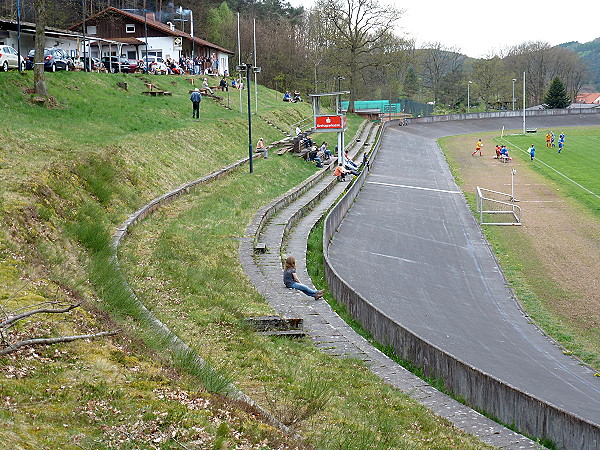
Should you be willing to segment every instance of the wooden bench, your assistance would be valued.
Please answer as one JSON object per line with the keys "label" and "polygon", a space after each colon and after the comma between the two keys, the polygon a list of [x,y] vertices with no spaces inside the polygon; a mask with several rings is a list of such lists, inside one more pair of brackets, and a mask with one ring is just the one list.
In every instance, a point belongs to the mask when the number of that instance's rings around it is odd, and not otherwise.
{"label": "wooden bench", "polygon": [[146,95],[157,96],[171,96],[172,94],[172,92],[170,91],[152,90],[150,91],[142,91],[142,94]]}

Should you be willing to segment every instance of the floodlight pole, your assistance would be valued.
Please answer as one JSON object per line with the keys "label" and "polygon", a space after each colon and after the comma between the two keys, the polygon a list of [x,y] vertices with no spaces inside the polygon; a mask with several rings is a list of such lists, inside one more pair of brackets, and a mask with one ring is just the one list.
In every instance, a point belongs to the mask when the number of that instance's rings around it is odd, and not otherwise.
{"label": "floodlight pole", "polygon": [[526,132],[526,116],[525,112],[526,102],[525,96],[526,92],[525,91],[526,87],[526,83],[525,81],[526,77],[526,73],[524,70],[523,75],[523,133],[525,136]]}
{"label": "floodlight pole", "polygon": [[468,81],[468,108],[467,112],[470,113],[470,84],[472,84],[472,81]]}
{"label": "floodlight pole", "polygon": [[251,92],[250,84],[252,64],[246,64],[245,71],[246,69],[247,92],[248,114],[248,125],[249,147],[249,170],[251,174],[253,171],[253,151],[252,130],[251,107]]}
{"label": "floodlight pole", "polygon": [[514,112],[515,108],[515,82],[518,80],[516,79],[512,79],[512,109]]}

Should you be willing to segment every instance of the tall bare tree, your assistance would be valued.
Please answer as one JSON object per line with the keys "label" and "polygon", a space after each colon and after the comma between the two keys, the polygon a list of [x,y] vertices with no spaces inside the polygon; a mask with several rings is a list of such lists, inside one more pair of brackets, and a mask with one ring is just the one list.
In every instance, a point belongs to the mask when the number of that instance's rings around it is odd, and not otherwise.
{"label": "tall bare tree", "polygon": [[357,91],[357,84],[363,69],[374,64],[371,59],[371,55],[384,51],[388,43],[389,33],[403,12],[393,7],[380,5],[376,0],[319,0],[316,5],[316,9],[320,10],[324,19],[324,23],[318,25],[327,27],[329,41],[334,43],[339,64],[345,66],[350,88],[350,99],[348,111],[353,113],[355,96]]}
{"label": "tall bare tree", "polygon": [[45,0],[35,0],[34,4],[36,20],[36,24],[34,70],[34,86],[36,94],[43,96],[48,96],[44,70],[44,56],[45,38],[46,16],[46,4]]}
{"label": "tall bare tree", "polygon": [[445,82],[445,90],[448,91],[448,80],[456,81],[458,75],[461,70],[461,55],[458,49],[444,46],[441,42],[434,42],[425,45],[425,50],[423,50],[422,75],[425,85],[430,89],[433,94],[434,100],[436,103],[442,99],[444,91],[444,80]]}

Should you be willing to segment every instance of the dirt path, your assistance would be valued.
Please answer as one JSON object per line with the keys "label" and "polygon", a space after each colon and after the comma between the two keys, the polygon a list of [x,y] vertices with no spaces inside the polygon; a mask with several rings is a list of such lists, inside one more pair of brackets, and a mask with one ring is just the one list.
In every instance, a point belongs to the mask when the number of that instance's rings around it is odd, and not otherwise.
{"label": "dirt path", "polygon": [[533,291],[541,298],[545,307],[564,320],[572,331],[585,335],[589,343],[588,350],[600,352],[600,221],[572,201],[562,197],[558,186],[531,170],[529,162],[516,157],[506,165],[492,158],[496,144],[491,140],[498,135],[494,133],[478,133],[483,138],[484,156],[470,156],[475,141],[472,136],[459,136],[448,139],[447,147],[452,165],[458,169],[464,192],[475,193],[477,184],[488,189],[511,193],[511,169],[516,168],[515,194],[523,213],[523,227],[502,227],[499,233],[510,238],[509,246],[520,264],[529,264],[540,267],[523,267]]}

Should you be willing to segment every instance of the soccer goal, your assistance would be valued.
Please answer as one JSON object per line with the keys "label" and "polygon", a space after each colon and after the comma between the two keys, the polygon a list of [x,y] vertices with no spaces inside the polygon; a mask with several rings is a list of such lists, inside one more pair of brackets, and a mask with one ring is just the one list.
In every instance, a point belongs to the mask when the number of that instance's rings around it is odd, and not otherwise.
{"label": "soccer goal", "polygon": [[515,204],[515,199],[513,195],[482,188],[477,185],[477,212],[479,216],[479,221],[481,225],[522,225],[521,208]]}

